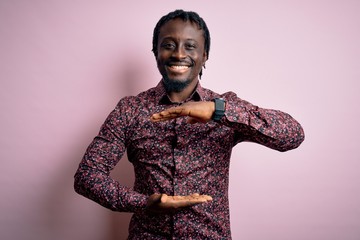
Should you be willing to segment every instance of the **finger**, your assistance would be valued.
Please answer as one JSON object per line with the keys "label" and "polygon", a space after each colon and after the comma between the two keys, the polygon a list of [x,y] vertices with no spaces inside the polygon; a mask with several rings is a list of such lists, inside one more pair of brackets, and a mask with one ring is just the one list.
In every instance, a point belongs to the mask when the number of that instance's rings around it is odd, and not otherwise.
{"label": "finger", "polygon": [[207,195],[202,195],[204,198],[205,199],[208,201],[212,201],[213,200],[211,196]]}
{"label": "finger", "polygon": [[159,114],[155,114],[151,116],[150,119],[152,122],[166,121],[167,120],[172,119],[168,116],[162,116]]}
{"label": "finger", "polygon": [[187,116],[190,115],[190,111],[183,107],[184,106],[180,106],[178,107],[173,107],[158,113],[154,113],[150,118],[151,121],[155,122],[164,121],[176,118],[183,116]]}
{"label": "finger", "polygon": [[180,201],[185,199],[184,198],[183,196],[174,196],[173,195],[172,200],[176,201]]}
{"label": "finger", "polygon": [[204,195],[194,194],[189,197],[192,197],[191,201],[198,202],[196,201],[200,202],[204,202],[211,201],[212,199],[212,197],[208,195]]}
{"label": "finger", "polygon": [[168,195],[166,194],[161,194],[160,202],[162,203],[166,203],[168,198]]}
{"label": "finger", "polygon": [[176,107],[170,108],[159,113],[161,114],[159,115],[172,117],[186,116],[190,115],[190,111],[183,107],[184,106],[178,106],[180,107]]}
{"label": "finger", "polygon": [[151,116],[150,120],[153,122],[157,122],[164,121],[164,118],[159,117],[155,116]]}
{"label": "finger", "polygon": [[201,195],[197,193],[195,193],[184,197],[184,199],[189,201],[192,202],[196,203],[197,202],[202,202],[200,203],[212,200],[211,196],[205,195]]}
{"label": "finger", "polygon": [[189,195],[195,197],[201,196],[199,194],[199,193],[195,193],[193,194]]}
{"label": "finger", "polygon": [[188,196],[185,200],[184,198],[184,202],[186,202],[186,204],[191,205],[193,205],[206,202],[207,200],[204,198],[200,196]]}
{"label": "finger", "polygon": [[152,118],[157,119],[164,118],[168,117],[169,113],[162,111],[164,112],[155,113],[151,116]]}
{"label": "finger", "polygon": [[195,193],[190,195],[184,196],[168,196],[166,194],[162,194],[167,196],[165,198],[162,197],[161,202],[162,203],[166,205],[168,207],[177,207],[175,208],[182,207],[187,207],[192,206],[198,204],[204,203],[208,201],[212,200],[211,196],[205,195],[201,195],[197,193]]}
{"label": "finger", "polygon": [[179,201],[175,201],[171,203],[172,207],[179,208],[191,207],[192,206],[203,203],[203,201],[200,201],[196,200],[198,201],[192,200],[193,201],[185,200],[181,200]]}
{"label": "finger", "polygon": [[165,121],[176,118],[180,116],[182,116],[177,113],[161,112],[160,113],[156,113],[151,116],[150,119],[150,120],[154,122]]}

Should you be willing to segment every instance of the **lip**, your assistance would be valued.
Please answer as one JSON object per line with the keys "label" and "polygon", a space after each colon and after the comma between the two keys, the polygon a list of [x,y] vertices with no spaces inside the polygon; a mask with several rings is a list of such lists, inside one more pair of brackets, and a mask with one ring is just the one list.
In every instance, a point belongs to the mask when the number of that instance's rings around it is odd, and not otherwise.
{"label": "lip", "polygon": [[166,67],[168,71],[173,73],[180,74],[187,72],[190,68],[190,67],[192,67],[187,64],[173,63],[175,64],[167,64]]}

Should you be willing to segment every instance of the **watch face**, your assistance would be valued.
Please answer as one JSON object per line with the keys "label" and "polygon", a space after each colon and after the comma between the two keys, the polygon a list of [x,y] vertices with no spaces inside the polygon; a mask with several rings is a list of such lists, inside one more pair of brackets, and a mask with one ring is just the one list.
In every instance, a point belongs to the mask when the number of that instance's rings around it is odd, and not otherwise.
{"label": "watch face", "polygon": [[215,98],[215,111],[219,110],[220,111],[224,111],[225,109],[225,100],[221,98]]}
{"label": "watch face", "polygon": [[212,118],[214,121],[218,121],[224,116],[225,110],[225,100],[221,98],[216,98],[214,99],[215,105],[215,109],[214,114]]}

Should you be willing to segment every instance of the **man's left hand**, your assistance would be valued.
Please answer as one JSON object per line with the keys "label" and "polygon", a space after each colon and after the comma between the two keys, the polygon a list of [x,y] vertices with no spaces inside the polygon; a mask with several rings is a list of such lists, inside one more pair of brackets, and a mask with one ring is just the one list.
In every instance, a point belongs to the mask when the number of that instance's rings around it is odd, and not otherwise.
{"label": "man's left hand", "polygon": [[200,122],[205,123],[211,120],[213,114],[215,110],[215,106],[214,102],[208,101],[202,101],[198,102],[188,102],[183,104],[179,106],[170,108],[158,113],[153,114],[149,119],[154,122],[165,121],[184,116],[189,116],[188,123],[193,123]]}

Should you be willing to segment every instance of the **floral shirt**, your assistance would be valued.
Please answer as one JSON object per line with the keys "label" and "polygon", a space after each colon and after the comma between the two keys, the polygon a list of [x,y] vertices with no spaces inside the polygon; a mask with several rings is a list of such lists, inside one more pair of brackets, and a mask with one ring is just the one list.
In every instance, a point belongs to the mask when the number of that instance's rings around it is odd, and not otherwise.
{"label": "floral shirt", "polygon": [[[150,115],[180,104],[170,102],[161,81],[157,86],[137,95],[123,98],[107,118],[100,131],[88,148],[75,175],[75,191],[114,211],[134,212],[129,228],[129,239],[231,239],[228,195],[229,171],[229,164],[232,148],[237,144],[244,141],[252,141],[280,151],[286,151],[298,147],[304,139],[304,133],[300,124],[289,115],[279,111],[260,108],[241,99],[231,92],[220,95],[198,85],[191,97],[185,101],[210,101],[216,97],[223,97],[226,102],[225,116],[218,122],[188,124],[185,117],[163,122],[150,122]],[[165,193],[169,195],[189,195],[195,193],[210,195],[214,199],[210,202],[194,206],[169,214],[153,214],[145,210],[148,197],[154,193]],[[110,177],[110,172],[122,157],[126,150],[129,161],[134,165],[135,181],[133,188],[128,188]]]}

